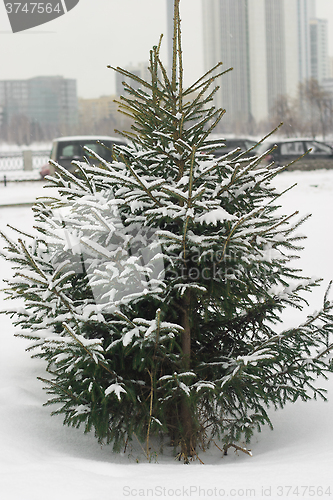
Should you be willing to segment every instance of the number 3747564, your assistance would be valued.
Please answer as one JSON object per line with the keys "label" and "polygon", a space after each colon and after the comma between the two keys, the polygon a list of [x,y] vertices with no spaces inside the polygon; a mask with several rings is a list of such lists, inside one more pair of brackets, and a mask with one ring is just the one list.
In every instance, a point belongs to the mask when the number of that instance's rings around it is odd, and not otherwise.
{"label": "number 3747564", "polygon": [[45,13],[50,14],[55,12],[59,14],[63,12],[62,6],[61,6],[60,2],[54,5],[52,3],[36,2],[9,2],[5,4],[5,6],[8,14],[17,13],[24,13],[29,14],[27,13],[43,14]]}

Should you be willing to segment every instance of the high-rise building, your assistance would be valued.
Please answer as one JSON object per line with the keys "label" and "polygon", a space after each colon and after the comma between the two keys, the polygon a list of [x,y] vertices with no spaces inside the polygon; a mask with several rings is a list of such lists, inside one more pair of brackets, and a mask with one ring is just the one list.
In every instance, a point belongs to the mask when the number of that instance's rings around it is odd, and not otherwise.
{"label": "high-rise building", "polygon": [[227,109],[227,115],[237,116],[241,113],[246,116],[251,114],[250,99],[250,54],[248,24],[248,15],[247,0],[203,0],[203,11],[204,57],[205,69],[207,70],[214,66],[217,62],[222,61],[225,69],[233,66],[233,71],[224,76],[221,82],[221,88],[217,96],[219,106]]}
{"label": "high-rise building", "polygon": [[316,18],[316,9],[315,0],[297,0],[297,19],[298,27],[297,25],[298,39],[298,53],[299,75],[299,81],[308,80],[311,76],[310,49],[310,20]]}
{"label": "high-rise building", "polygon": [[39,123],[46,123],[58,125],[62,124],[70,126],[77,124],[78,112],[78,105],[76,80],[72,79],[66,79],[60,76],[48,77],[41,76],[29,79],[28,84],[29,97],[28,98],[28,114],[29,118]]}
{"label": "high-rise building", "polygon": [[[296,96],[299,81],[298,58],[297,17],[297,2],[294,0],[265,0],[265,7],[266,27],[265,31],[266,39],[266,51],[267,91],[267,109],[271,107],[279,96],[288,94],[293,97]],[[256,25],[251,28],[256,30]]]}
{"label": "high-rise building", "polygon": [[312,19],[310,22],[310,71],[311,77],[317,80],[321,84],[324,79],[329,78],[330,74],[329,68],[328,45],[328,23],[326,19]]}
{"label": "high-rise building", "polygon": [[[135,66],[131,65],[125,67],[124,69],[130,73],[145,81],[150,80],[150,73],[148,68],[149,64],[147,60],[147,62],[141,62]],[[128,84],[137,91],[141,86],[140,82],[133,79],[134,78],[127,77],[120,73],[116,72],[116,94],[119,96],[124,93],[123,81]]]}
{"label": "high-rise building", "polygon": [[167,14],[167,52],[168,50],[167,58],[168,56],[167,63],[167,69],[169,73],[170,74],[171,74],[173,62],[173,27],[174,5],[174,0],[166,0]]}
{"label": "high-rise building", "polygon": [[331,56],[329,56],[328,61],[328,78],[333,78],[333,57]]}
{"label": "high-rise building", "polygon": [[66,79],[60,76],[43,76],[22,80],[4,80],[0,81],[0,105],[3,109],[3,123],[9,123],[13,117],[22,116],[28,118],[31,122],[35,122],[41,125],[51,125],[56,127],[62,125],[70,126],[77,123],[78,110],[77,97],[76,80],[70,79]]}
{"label": "high-rise building", "polygon": [[[266,118],[278,98],[283,95],[296,96],[300,81],[310,78],[313,74],[310,57],[310,20],[315,18],[315,0],[203,0],[204,63],[206,71],[222,60],[226,69],[233,66],[233,71],[222,77],[220,81],[221,88],[217,96],[217,105],[226,109],[226,121],[230,124],[241,117],[243,122],[260,121]],[[322,28],[318,28],[318,38]]]}
{"label": "high-rise building", "polygon": [[21,115],[28,116],[28,103],[29,97],[28,80],[2,80],[0,83],[0,104],[3,108],[3,112],[4,122],[10,120],[13,116],[17,115]]}

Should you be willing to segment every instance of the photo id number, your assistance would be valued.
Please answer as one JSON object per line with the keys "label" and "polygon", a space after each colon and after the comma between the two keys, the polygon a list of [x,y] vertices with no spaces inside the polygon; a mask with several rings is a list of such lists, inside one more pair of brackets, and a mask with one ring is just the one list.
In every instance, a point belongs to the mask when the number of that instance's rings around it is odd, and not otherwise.
{"label": "photo id number", "polygon": [[13,2],[11,3],[6,3],[5,6],[8,14],[17,13],[21,12],[24,13],[37,13],[41,14],[45,13],[49,14],[55,12],[61,14],[63,11],[59,2],[54,7],[51,3],[37,2]]}

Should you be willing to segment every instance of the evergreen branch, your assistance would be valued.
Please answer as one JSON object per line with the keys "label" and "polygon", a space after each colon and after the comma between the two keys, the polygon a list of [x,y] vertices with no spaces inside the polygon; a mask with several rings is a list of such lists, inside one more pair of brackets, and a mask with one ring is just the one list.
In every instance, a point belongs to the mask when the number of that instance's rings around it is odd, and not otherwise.
{"label": "evergreen branch", "polygon": [[217,262],[221,262],[224,258],[227,246],[232,236],[235,232],[238,227],[244,222],[256,214],[264,211],[265,209],[260,207],[259,208],[251,212],[237,221],[232,228],[225,242],[223,247],[222,256]]}
{"label": "evergreen branch", "polygon": [[91,210],[93,215],[96,219],[97,221],[101,223],[104,228],[111,233],[112,232],[114,228],[109,226],[109,225],[105,219],[105,218],[101,216],[101,214],[95,209],[93,209]]}
{"label": "evergreen branch", "polygon": [[56,171],[58,171],[61,173],[62,177],[61,181],[65,180],[69,180],[80,188],[80,189],[85,190],[85,186],[83,182],[77,177],[74,175],[68,170],[63,167],[59,164],[52,160],[48,161],[55,167]]}
{"label": "evergreen branch", "polygon": [[[20,250],[17,244],[16,246],[13,241],[11,241],[9,237],[7,237],[0,229],[0,236],[6,241],[9,246],[9,251],[17,254],[20,255]],[[5,258],[6,256],[6,255],[1,249],[0,251],[0,255],[3,255]]]}
{"label": "evergreen branch", "polygon": [[201,197],[202,197],[202,196],[206,191],[206,187],[204,186],[203,185],[202,189],[197,192],[197,194],[195,194],[192,198],[192,202],[196,200]]}
{"label": "evergreen branch", "polygon": [[233,70],[233,68],[232,67],[215,75],[211,77],[207,80],[203,82],[198,85],[196,84],[200,81],[206,76],[216,69],[218,67],[224,63],[221,63],[223,62],[219,63],[210,70],[194,84],[191,85],[184,93],[184,95],[188,95],[190,93],[195,92],[201,88],[209,83],[210,86],[217,78],[218,78],[224,75]]}
{"label": "evergreen branch", "polygon": [[[225,157],[217,158],[212,166],[204,170],[196,179],[198,181],[214,170],[215,170],[220,167],[220,163],[226,161],[226,157],[228,159],[229,156],[232,156],[233,152],[229,152]],[[219,195],[227,188],[225,187],[220,190]],[[228,185],[228,188],[231,184],[231,181]]]}
{"label": "evergreen branch", "polygon": [[181,0],[174,0],[174,15],[173,34],[173,38],[172,61],[172,88],[174,93],[176,93],[176,88],[177,66],[177,39],[178,35],[179,17],[179,1]]}
{"label": "evergreen branch", "polygon": [[[208,89],[210,85],[209,81],[193,100],[190,104],[186,106],[184,114],[185,117],[189,118],[193,112],[199,112],[199,109],[202,113],[202,114],[206,115],[207,111],[203,109],[206,104],[211,100],[218,89],[218,87],[216,87],[204,100],[203,97],[204,95]],[[210,116],[206,117],[206,121],[210,120]]]}
{"label": "evergreen branch", "polygon": [[162,35],[161,33],[158,45],[156,48],[156,52],[155,50],[156,55],[156,59],[157,59],[159,55],[162,42],[163,37],[163,33]]}
{"label": "evergreen branch", "polygon": [[[120,131],[117,129],[115,129],[115,132],[121,135],[129,140],[133,142],[138,142],[138,140],[136,134],[131,132]],[[135,140],[136,138],[137,140],[137,141]]]}
{"label": "evergreen branch", "polygon": [[172,92],[172,84],[167,74],[167,72],[159,56],[159,50],[156,54],[156,58],[159,66],[161,70],[164,80],[165,84],[165,88],[167,91],[169,96]]}
{"label": "evergreen branch", "polygon": [[[285,230],[285,235],[288,236],[297,229],[301,225],[313,215],[309,214],[306,214],[308,215],[303,216],[297,223],[292,226],[291,227],[289,230]],[[307,237],[300,237],[303,239]],[[295,236],[293,239],[296,238]],[[298,238],[300,238],[299,236]]]}
{"label": "evergreen branch", "polygon": [[213,441],[214,445],[224,454],[222,455],[227,455],[227,452],[230,447],[236,448],[234,449],[237,451],[241,451],[246,454],[252,457],[252,455],[251,450],[246,450],[248,449],[239,446],[233,443],[229,443],[224,445],[223,450],[218,446],[214,440]]}
{"label": "evergreen branch", "polygon": [[153,104],[155,108],[157,104],[157,97],[158,87],[157,66],[153,56],[156,51],[156,47],[154,47],[154,51],[150,51],[150,69],[152,81],[152,86],[153,90],[152,92]]}
{"label": "evergreen branch", "polygon": [[75,317],[75,314],[73,310],[67,297],[65,300],[63,292],[57,290],[56,286],[52,286],[52,288],[49,288],[50,284],[46,276],[38,266],[35,262],[33,258],[29,253],[24,244],[22,240],[18,240],[22,248],[27,260],[30,264],[36,271],[44,280],[44,282],[40,282],[40,284],[47,285],[49,289],[51,293],[53,293],[60,299],[63,304],[73,317],[74,322],[78,325],[78,323]]}
{"label": "evergreen branch", "polygon": [[316,358],[313,359],[318,360],[326,355],[330,352],[333,351],[333,341],[326,349],[321,352],[316,356],[314,357]]}
{"label": "evergreen branch", "polygon": [[[202,88],[204,84],[208,86],[208,87],[218,78],[224,75],[233,70],[233,68],[230,68],[216,75],[205,82],[196,88],[193,89],[192,92],[196,92],[201,88]],[[212,92],[215,93],[220,87],[219,88],[218,84]]]}
{"label": "evergreen branch", "polygon": [[[74,394],[65,389],[61,385],[54,382],[41,377],[37,376],[37,379],[47,384],[48,385],[52,386],[57,389],[63,392],[69,397],[75,401],[77,402],[78,400],[79,399],[75,397]],[[49,403],[44,403],[44,406],[48,404]]]}
{"label": "evergreen branch", "polygon": [[28,251],[24,243],[21,239],[18,239],[18,243],[20,244],[24,254],[27,260],[30,264],[31,266],[44,280],[43,284],[47,283],[49,285],[48,280],[46,276],[38,266],[32,256]]}
{"label": "evergreen branch", "polygon": [[288,216],[283,217],[279,222],[272,226],[264,230],[257,233],[255,237],[258,235],[261,235],[266,234],[269,232],[271,232],[278,227],[284,224],[294,216],[299,214],[299,211],[295,211],[295,212]]}
{"label": "evergreen branch", "polygon": [[179,106],[178,110],[181,114],[182,113],[183,101],[183,65],[181,37],[181,26],[179,8],[179,4],[180,0],[175,0],[175,10],[176,8],[176,1],[177,3],[177,15],[175,15],[175,26],[177,23],[177,32],[178,44],[177,48],[178,52],[178,86],[179,98],[178,103],[179,101]]}
{"label": "evergreen branch", "polygon": [[277,126],[272,130],[272,131],[267,134],[254,145],[243,153],[246,154],[252,151],[265,141],[265,140],[271,136],[279,130],[283,124],[283,122],[282,122]]}
{"label": "evergreen branch", "polygon": [[135,81],[144,87],[148,88],[151,91],[153,91],[153,87],[146,81],[134,74],[120,67],[115,67],[108,65],[107,68],[112,69],[126,77],[127,77]]}
{"label": "evergreen branch", "polygon": [[282,339],[285,339],[297,335],[301,329],[304,329],[309,326],[313,324],[316,320],[320,318],[322,310],[312,316],[309,316],[307,321],[298,327],[290,329],[275,335],[262,343],[256,348],[251,352],[251,355],[259,351],[264,349],[271,344],[280,343]]}
{"label": "evergreen branch", "polygon": [[[189,199],[182,195],[178,192],[164,186],[161,189],[162,192],[169,194],[174,197],[178,199],[183,203],[187,203],[188,200]],[[162,206],[162,204],[159,205]]]}
{"label": "evergreen branch", "polygon": [[[80,346],[89,356],[96,364],[99,364],[97,359],[91,352],[75,334],[69,326],[64,322],[62,324],[65,329],[69,334],[76,342],[76,343],[80,345]],[[95,343],[100,345],[99,342],[97,342]]]}
{"label": "evergreen branch", "polygon": [[200,139],[197,143],[197,149],[201,148],[200,147],[211,133],[213,129],[214,129],[225,113],[225,110],[221,109],[219,109],[209,114],[209,119],[213,119],[212,125],[203,133],[201,138]]}
{"label": "evergreen branch", "polygon": [[90,191],[93,194],[95,191],[91,182],[88,176],[87,175],[86,171],[82,166],[80,162],[77,162],[76,165],[78,169]]}
{"label": "evergreen branch", "polygon": [[[35,239],[35,237],[28,233],[24,232],[24,231],[17,228],[9,224],[7,224],[7,228],[8,227],[19,234],[20,234],[27,237],[31,239]],[[4,233],[0,232],[1,236],[8,241],[10,241],[5,237]]]}
{"label": "evergreen branch", "polygon": [[297,187],[297,183],[294,183],[294,184],[288,187],[282,191],[276,194],[268,203],[268,205],[273,204],[271,203],[276,202],[276,200],[280,198],[289,191],[293,189],[296,185]]}
{"label": "evergreen branch", "polygon": [[[192,199],[193,177],[193,173],[195,160],[196,148],[197,147],[193,146],[192,151],[191,158],[191,162],[189,176],[189,184],[188,193],[187,206],[189,210],[192,206]],[[188,225],[189,221],[191,217],[187,215],[186,219],[183,232],[183,251],[184,259],[186,259],[186,237]]]}
{"label": "evergreen branch", "polygon": [[131,166],[122,154],[120,156],[126,167],[128,169],[139,184],[146,193],[154,202],[156,204],[160,207],[163,205],[152,195],[152,194],[149,190],[144,184]]}
{"label": "evergreen branch", "polygon": [[[128,112],[124,111],[124,109],[129,109],[131,108],[127,107],[121,103],[119,103],[119,105],[118,112],[125,116],[129,117],[129,118],[133,119],[136,117],[133,114]],[[125,133],[117,130],[121,135],[125,136]],[[125,132],[128,134],[129,134],[129,132]],[[115,130],[116,132],[116,129]]]}
{"label": "evergreen branch", "polygon": [[32,282],[33,283],[41,285],[47,286],[50,284],[46,281],[42,281],[32,277],[33,276],[27,276],[22,273],[17,273],[16,272],[15,277],[17,276],[25,279]]}
{"label": "evergreen branch", "polygon": [[285,169],[289,168],[291,166],[297,162],[298,161],[305,157],[310,151],[311,153],[311,149],[308,150],[303,154],[296,159],[292,161],[285,166]]}
{"label": "evergreen branch", "polygon": [[[120,104],[120,108],[123,114],[130,117],[138,123],[139,119],[144,125],[149,117],[150,119],[150,114],[149,109],[142,109],[144,103],[140,102],[140,97],[135,100],[122,96],[120,98],[122,102]],[[153,104],[155,109],[157,109],[156,101],[156,94],[158,91],[158,89],[155,89]],[[146,104],[147,108],[151,106],[151,102],[147,100]]]}

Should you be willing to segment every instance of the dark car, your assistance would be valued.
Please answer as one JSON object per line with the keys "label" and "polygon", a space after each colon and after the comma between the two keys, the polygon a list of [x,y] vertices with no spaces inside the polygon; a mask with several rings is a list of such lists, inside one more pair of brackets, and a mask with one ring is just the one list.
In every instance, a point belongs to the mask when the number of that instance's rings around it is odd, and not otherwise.
{"label": "dark car", "polygon": [[[230,138],[221,138],[221,142],[224,143],[224,146],[215,150],[214,155],[218,157],[224,156],[232,151],[239,149],[239,152],[244,152],[256,146],[257,142],[251,138],[245,137],[234,137]],[[257,155],[255,148],[248,153],[248,157]]]}
{"label": "dark car", "polygon": [[[71,162],[74,160],[83,161],[85,157],[90,157],[84,148],[86,147],[98,154],[101,157],[107,161],[112,161],[112,149],[114,144],[121,145],[126,144],[124,140],[109,136],[70,136],[68,137],[62,137],[54,139],[51,152],[50,159],[54,161],[72,173],[77,167]],[[47,165],[43,166],[40,172],[41,177],[43,178],[47,175],[54,173],[54,167],[48,163]],[[90,160],[93,164],[97,162],[92,158]]]}
{"label": "dark car", "polygon": [[[295,138],[297,139],[279,139],[275,141],[264,142],[263,144],[258,147],[258,154],[263,154],[274,147],[276,148],[268,154],[264,159],[265,163],[268,164],[274,162],[276,166],[284,166],[294,162],[288,169],[312,170],[315,169],[329,169],[333,168],[333,148],[325,143],[311,139]],[[300,158],[304,153],[304,157]]]}

